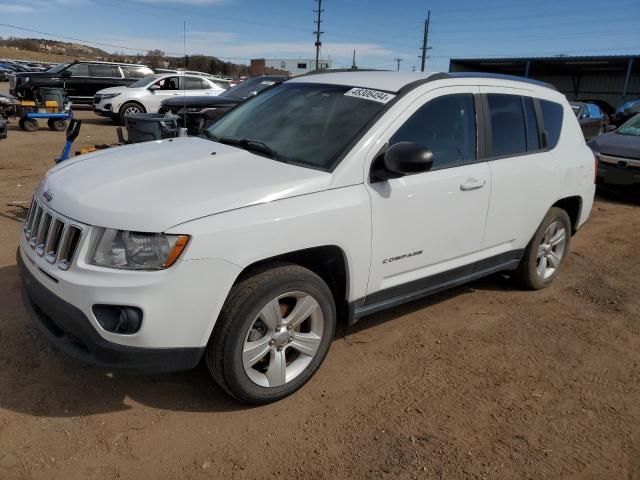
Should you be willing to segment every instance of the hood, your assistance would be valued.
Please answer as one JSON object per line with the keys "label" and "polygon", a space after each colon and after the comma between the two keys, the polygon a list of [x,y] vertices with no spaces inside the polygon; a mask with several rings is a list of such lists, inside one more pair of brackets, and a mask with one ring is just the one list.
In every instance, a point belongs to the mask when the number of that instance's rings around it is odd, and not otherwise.
{"label": "hood", "polygon": [[134,91],[138,89],[136,88],[131,88],[124,86],[116,86],[107,88],[98,91],[96,94],[101,94],[120,93],[124,93],[128,91]]}
{"label": "hood", "polygon": [[620,157],[636,159],[640,159],[640,137],[631,135],[625,135],[614,132],[610,132],[596,137],[589,142],[589,146],[593,149],[603,154]]}
{"label": "hood", "polygon": [[183,106],[186,104],[187,107],[228,107],[235,106],[243,100],[231,97],[224,97],[207,95],[209,96],[178,96],[167,99],[162,102],[162,105],[167,106]]}
{"label": "hood", "polygon": [[285,164],[241,149],[197,137],[182,137],[175,139],[140,143],[79,156],[63,162],[50,170],[36,191],[38,199],[46,191],[54,196],[48,205],[59,213],[86,224],[134,231],[161,232],[180,223],[226,211],[328,189],[332,174],[307,168]]}
{"label": "hood", "polygon": [[18,78],[29,77],[38,77],[55,78],[59,77],[59,74],[52,74],[47,71],[22,71],[20,72],[14,72],[13,75]]}

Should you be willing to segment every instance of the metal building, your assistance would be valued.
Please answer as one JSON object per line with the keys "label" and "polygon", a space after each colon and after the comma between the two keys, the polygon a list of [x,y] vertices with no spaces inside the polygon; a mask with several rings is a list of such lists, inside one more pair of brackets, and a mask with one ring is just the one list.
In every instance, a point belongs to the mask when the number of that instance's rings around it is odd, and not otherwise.
{"label": "metal building", "polygon": [[567,56],[520,58],[462,59],[450,59],[449,72],[485,72],[524,76],[550,83],[567,96],[569,100],[603,100],[615,108],[629,100],[640,99],[640,54],[630,56],[587,56],[577,57]]}

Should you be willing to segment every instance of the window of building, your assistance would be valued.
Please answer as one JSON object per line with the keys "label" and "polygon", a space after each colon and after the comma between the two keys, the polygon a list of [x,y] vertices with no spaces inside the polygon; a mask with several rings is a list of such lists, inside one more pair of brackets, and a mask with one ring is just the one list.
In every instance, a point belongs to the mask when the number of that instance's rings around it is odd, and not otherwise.
{"label": "window of building", "polygon": [[298,69],[306,69],[307,67],[307,63],[298,63],[297,66]]}
{"label": "window of building", "polygon": [[433,170],[451,167],[464,163],[476,160],[476,119],[473,94],[453,94],[439,97],[429,101],[417,110],[396,132],[390,140],[390,145],[400,142],[411,142],[419,144],[432,151],[433,155]]}

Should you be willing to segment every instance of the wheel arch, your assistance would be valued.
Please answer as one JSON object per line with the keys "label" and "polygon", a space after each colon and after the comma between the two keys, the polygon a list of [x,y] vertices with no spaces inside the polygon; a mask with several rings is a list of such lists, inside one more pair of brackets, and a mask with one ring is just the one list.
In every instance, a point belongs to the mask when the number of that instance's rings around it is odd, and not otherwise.
{"label": "wheel arch", "polygon": [[554,207],[560,208],[567,212],[571,222],[572,235],[576,233],[581,216],[582,206],[582,198],[579,196],[571,196],[560,199],[552,205],[552,209]]}
{"label": "wheel arch", "polygon": [[134,99],[130,99],[125,101],[121,103],[117,113],[119,115],[121,115],[122,110],[126,105],[131,104],[135,104],[141,107],[144,112],[147,112],[147,109],[142,102],[139,101]]}
{"label": "wheel arch", "polygon": [[267,268],[271,265],[281,263],[292,263],[307,268],[322,278],[330,288],[334,298],[339,321],[347,318],[348,312],[349,272],[349,267],[346,252],[340,247],[336,245],[322,245],[280,254],[253,262],[245,267],[235,280],[234,285],[248,277]]}

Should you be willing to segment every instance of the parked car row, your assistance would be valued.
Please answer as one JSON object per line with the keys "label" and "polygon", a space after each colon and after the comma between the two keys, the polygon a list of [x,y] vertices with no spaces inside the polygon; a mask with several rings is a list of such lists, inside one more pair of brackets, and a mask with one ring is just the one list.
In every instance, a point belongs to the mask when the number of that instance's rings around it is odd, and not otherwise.
{"label": "parked car row", "polygon": [[125,115],[140,113],[157,113],[163,100],[180,97],[193,96],[216,96],[225,91],[222,87],[211,78],[203,76],[183,73],[166,73],[164,74],[152,74],[126,86],[117,86],[100,90],[93,96],[93,108],[95,113],[102,116],[108,116],[123,123]]}
{"label": "parked car row", "polygon": [[0,81],[8,81],[11,74],[22,72],[36,72],[45,71],[51,67],[44,64],[28,62],[20,62],[12,60],[0,59]]}

